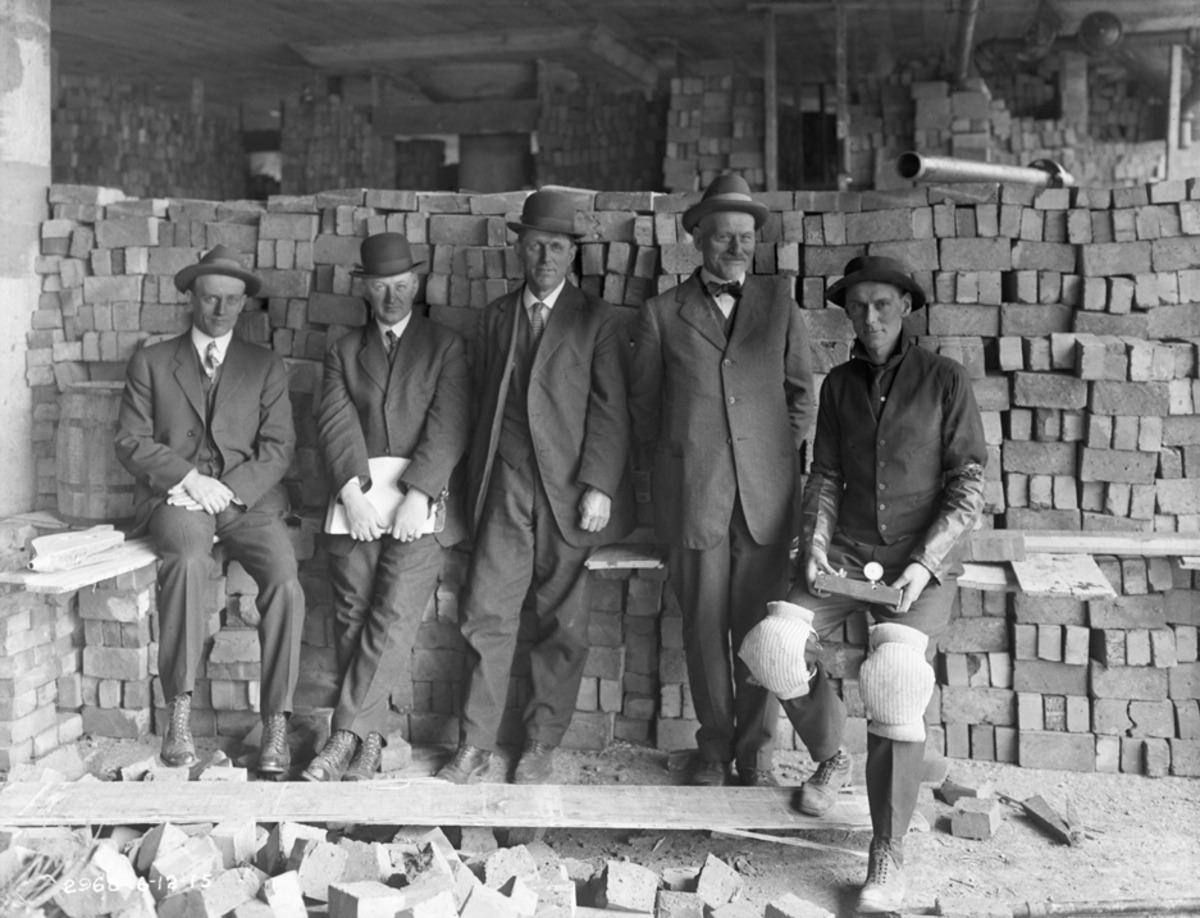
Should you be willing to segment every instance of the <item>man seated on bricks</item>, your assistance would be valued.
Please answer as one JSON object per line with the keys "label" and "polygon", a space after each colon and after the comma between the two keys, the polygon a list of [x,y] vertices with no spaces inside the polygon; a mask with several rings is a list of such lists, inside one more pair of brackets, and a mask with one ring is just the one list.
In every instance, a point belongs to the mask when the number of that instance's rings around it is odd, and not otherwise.
{"label": "man seated on bricks", "polygon": [[831,370],[821,390],[812,467],[802,500],[803,570],[785,603],[772,603],[767,619],[747,638],[741,653],[756,678],[781,697],[785,712],[819,768],[795,793],[792,804],[802,813],[819,817],[833,806],[837,791],[851,781],[851,761],[842,743],[847,711],[807,639],[831,636],[864,602],[817,588],[818,574],[868,580],[881,572],[883,581],[903,592],[897,607],[874,603],[867,606],[875,622],[859,682],[869,721],[866,780],[873,831],[867,880],[858,903],[860,912],[898,912],[904,899],[903,840],[913,814],[922,773],[925,744],[924,714],[935,682],[930,662],[951,615],[963,550],[982,511],[986,446],[970,378],[961,365],[915,345],[904,332],[904,318],[925,305],[926,295],[902,261],[868,255],[852,259],[826,297],[845,310],[857,336],[849,360]]}
{"label": "man seated on bricks", "polygon": [[[451,475],[468,445],[470,416],[467,368],[463,343],[456,332],[412,310],[419,280],[407,237],[398,233],[380,233],[361,242],[361,267],[351,273],[359,277],[369,316],[366,325],[337,339],[328,349],[317,421],[320,447],[335,498],[345,511],[346,525],[327,537],[340,682],[330,739],[301,775],[309,781],[370,780],[380,768],[389,698],[399,685],[411,683],[411,655],[421,617],[437,586],[445,547],[466,536],[460,495],[451,493]],[[376,487],[386,494],[390,483],[372,479],[372,471],[399,476],[398,507],[387,517],[368,497]],[[436,532],[430,524],[443,493],[442,527]],[[401,470],[387,459],[408,460]]]}
{"label": "man seated on bricks", "polygon": [[286,728],[298,675],[304,603],[294,552],[284,522],[289,500],[281,482],[292,461],[295,437],[284,361],[270,350],[245,341],[233,332],[248,297],[258,293],[261,279],[243,267],[234,252],[221,245],[174,275],[177,289],[188,294],[193,326],[180,336],[137,350],[129,362],[114,444],[118,458],[135,479],[135,534],[150,533],[158,548],[159,673],[169,710],[160,756],[169,766],[190,765],[196,761],[189,710],[210,622],[204,602],[210,578],[211,552],[215,535],[256,582],[262,664],[261,702],[264,731],[257,770],[264,775],[279,776],[291,768]]}

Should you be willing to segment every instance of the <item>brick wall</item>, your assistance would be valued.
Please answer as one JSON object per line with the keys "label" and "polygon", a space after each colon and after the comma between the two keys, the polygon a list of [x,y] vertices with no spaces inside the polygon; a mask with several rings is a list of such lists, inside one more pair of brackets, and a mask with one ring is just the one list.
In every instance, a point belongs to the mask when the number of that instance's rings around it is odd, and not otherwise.
{"label": "brick wall", "polygon": [[371,123],[370,109],[332,101],[311,102],[291,101],[285,105],[281,117],[281,150],[283,157],[282,191],[287,194],[309,194],[321,189],[361,186],[388,188],[396,183],[396,154],[394,140],[379,136]]}
{"label": "brick wall", "polygon": [[[795,276],[819,377],[847,356],[852,333],[843,313],[823,300],[848,258],[868,251],[908,258],[933,298],[908,326],[920,344],[962,361],[973,378],[990,446],[985,524],[1018,529],[1200,531],[1200,386],[1197,355],[1200,322],[1200,182],[1118,188],[1038,191],[1019,186],[923,187],[894,192],[783,192],[760,196],[771,210],[756,254],[755,271]],[[366,318],[350,274],[363,235],[392,228],[406,232],[427,266],[420,298],[433,317],[471,337],[482,306],[520,279],[504,224],[519,212],[524,193],[486,195],[350,190],[274,198],[264,203],[125,199],[108,189],[55,185],[38,267],[44,292],[29,335],[27,377],[34,393],[40,506],[54,507],[54,436],[58,391],[74,379],[120,378],[127,355],[142,341],[186,329],[187,307],[170,282],[175,271],[218,242],[232,246],[264,276],[264,291],[243,317],[242,334],[274,347],[288,361],[299,443],[287,484],[306,525],[294,531],[309,600],[301,705],[328,705],[335,679],[324,556],[312,533],[326,494],[312,420],[325,346]],[[960,617],[939,659],[940,690],[930,711],[934,742],[952,754],[1061,767],[1195,774],[1200,746],[1197,580],[1161,560],[1101,559],[1120,600],[1073,604],[964,590]],[[653,741],[665,749],[689,745],[694,724],[684,671],[679,613],[660,570],[596,574],[591,661],[569,743],[592,747],[619,738]],[[621,306],[629,320],[646,297],[675,284],[699,262],[678,221],[695,194],[579,193],[580,285]],[[455,627],[466,549],[447,551],[442,581],[423,618],[410,686],[397,687],[394,698],[415,741],[452,740],[463,650]],[[254,585],[238,569],[216,566],[209,612],[214,632],[199,709],[213,711],[211,729],[232,731],[254,721],[255,691],[252,630]],[[124,709],[129,691],[141,698],[141,669],[131,676],[83,650],[83,698],[63,711]],[[862,653],[863,624],[851,623],[834,652],[834,670],[854,711],[851,740],[865,742],[865,724],[853,685]],[[128,637],[84,622],[85,646],[108,648]],[[511,700],[524,697],[524,664],[519,662]]]}

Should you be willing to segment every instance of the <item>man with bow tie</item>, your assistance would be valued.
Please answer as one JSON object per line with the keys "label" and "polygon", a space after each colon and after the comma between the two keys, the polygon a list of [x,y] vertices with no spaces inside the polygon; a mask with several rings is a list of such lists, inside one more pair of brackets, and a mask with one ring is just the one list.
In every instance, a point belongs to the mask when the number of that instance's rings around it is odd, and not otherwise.
{"label": "man with bow tie", "polygon": [[745,634],[765,615],[765,602],[782,598],[788,590],[788,552],[793,535],[793,497],[802,448],[814,409],[808,334],[788,279],[750,276],[757,232],[766,219],[767,208],[751,198],[748,184],[738,175],[715,178],[700,202],[684,212],[682,223],[702,256],[702,266],[682,284],[648,301],[641,311],[632,366],[630,404],[642,471],[650,471],[655,529],[669,547],[670,578],[682,611],[689,682],[699,727],[690,783],[706,787],[730,781],[733,764],[742,785],[772,784],[773,732],[779,708],[771,693],[749,682],[747,666],[735,654]]}
{"label": "man with bow tie", "polygon": [[[401,686],[404,696],[411,692],[411,653],[422,615],[438,583],[444,549],[466,536],[460,497],[450,479],[469,439],[469,397],[464,345],[456,332],[412,310],[419,279],[407,237],[399,233],[379,233],[361,242],[361,267],[351,273],[360,278],[369,316],[362,328],[343,335],[328,348],[317,423],[320,445],[331,488],[346,514],[346,531],[327,536],[340,680],[330,739],[301,775],[309,781],[370,780],[380,768],[390,696]],[[372,470],[385,467],[370,460],[391,457],[409,460],[399,475],[400,504],[388,518],[370,498],[392,483],[372,479]],[[430,532],[429,521],[443,492],[447,492],[442,530]]]}
{"label": "man with bow tie", "polygon": [[177,289],[188,294],[193,324],[183,335],[137,350],[130,359],[114,445],[119,460],[135,478],[135,533],[147,532],[155,539],[161,558],[158,574],[159,672],[169,712],[160,755],[169,766],[190,765],[197,761],[189,714],[204,644],[210,635],[204,600],[209,590],[212,547],[215,535],[258,584],[259,636],[262,656],[261,701],[264,730],[258,771],[276,777],[291,768],[286,725],[298,676],[304,602],[295,556],[284,522],[289,500],[281,482],[292,461],[295,439],[285,363],[270,350],[242,340],[233,331],[248,298],[257,294],[261,281],[225,246],[217,246],[199,261],[180,270],[174,278]]}

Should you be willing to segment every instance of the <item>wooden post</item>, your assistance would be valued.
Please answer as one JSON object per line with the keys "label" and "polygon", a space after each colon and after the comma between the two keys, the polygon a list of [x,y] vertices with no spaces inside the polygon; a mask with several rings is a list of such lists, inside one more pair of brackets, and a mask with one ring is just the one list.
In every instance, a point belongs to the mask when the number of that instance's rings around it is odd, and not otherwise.
{"label": "wooden post", "polygon": [[776,44],[776,19],[774,11],[767,9],[764,14],[764,46],[763,50],[764,68],[764,165],[766,190],[770,192],[777,191],[779,186],[778,165],[778,98]]}
{"label": "wooden post", "polygon": [[1179,164],[1181,121],[1183,46],[1175,43],[1170,49],[1169,66],[1169,82],[1166,154],[1167,161],[1166,176],[1167,180],[1175,179]]}
{"label": "wooden post", "polygon": [[836,132],[839,145],[839,160],[837,186],[839,191],[848,190],[851,178],[851,156],[849,130],[848,44],[848,28],[846,4],[839,0],[835,5],[836,47],[836,93],[837,99]]}

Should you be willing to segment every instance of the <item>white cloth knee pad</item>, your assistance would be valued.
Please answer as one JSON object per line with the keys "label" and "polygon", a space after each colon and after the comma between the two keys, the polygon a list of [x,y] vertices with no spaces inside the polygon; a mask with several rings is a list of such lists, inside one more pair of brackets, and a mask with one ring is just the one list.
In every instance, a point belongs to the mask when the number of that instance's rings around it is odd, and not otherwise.
{"label": "white cloth knee pad", "polygon": [[747,664],[755,681],[783,700],[794,699],[808,694],[811,674],[805,656],[807,644],[813,633],[813,612],[805,607],[783,601],[767,602],[767,616],[747,633],[737,654]]}
{"label": "white cloth knee pad", "polygon": [[897,741],[922,742],[926,739],[924,715],[932,695],[935,679],[934,671],[924,658],[929,636],[914,628],[891,621],[872,627],[870,635],[871,651],[861,668],[859,678],[860,690],[868,718],[868,732]]}

